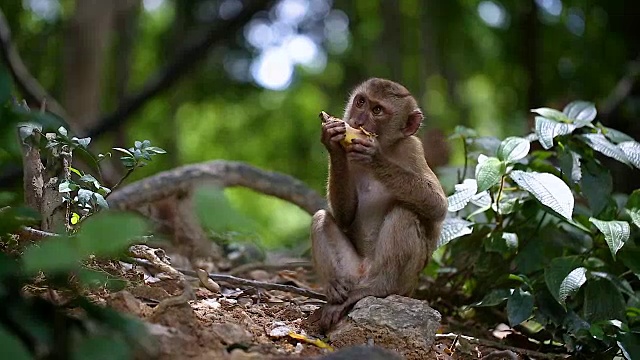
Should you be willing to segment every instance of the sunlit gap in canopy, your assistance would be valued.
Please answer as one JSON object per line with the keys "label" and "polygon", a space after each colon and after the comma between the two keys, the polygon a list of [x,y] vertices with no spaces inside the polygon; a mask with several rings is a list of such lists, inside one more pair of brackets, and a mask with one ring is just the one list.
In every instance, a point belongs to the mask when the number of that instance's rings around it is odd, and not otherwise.
{"label": "sunlit gap in canopy", "polygon": [[[296,65],[302,65],[308,70],[314,72],[320,72],[326,67],[327,55],[321,44],[325,43],[334,50],[339,49],[346,50],[344,43],[348,41],[345,35],[348,28],[348,17],[341,11],[331,9],[332,2],[328,0],[282,0],[276,4],[267,18],[254,19],[245,28],[244,34],[248,44],[257,51],[257,55],[251,62],[247,69],[252,79],[260,86],[270,90],[285,90],[292,82]],[[244,76],[241,72],[245,64],[234,66],[235,59],[226,64],[225,68],[232,69],[231,75],[240,81]],[[338,34],[329,28],[343,28],[342,33]]]}
{"label": "sunlit gap in canopy", "polygon": [[149,12],[153,12],[160,9],[165,3],[165,0],[143,0],[143,6],[145,11]]}
{"label": "sunlit gap in canopy", "polygon": [[23,8],[31,11],[36,17],[46,21],[51,22],[57,19],[60,14],[61,8],[60,2],[57,0],[23,0]]}
{"label": "sunlit gap in canopy", "polygon": [[496,2],[492,1],[481,1],[478,5],[477,10],[478,14],[483,22],[491,27],[498,28],[506,28],[508,25],[508,15],[504,7],[500,4]]}

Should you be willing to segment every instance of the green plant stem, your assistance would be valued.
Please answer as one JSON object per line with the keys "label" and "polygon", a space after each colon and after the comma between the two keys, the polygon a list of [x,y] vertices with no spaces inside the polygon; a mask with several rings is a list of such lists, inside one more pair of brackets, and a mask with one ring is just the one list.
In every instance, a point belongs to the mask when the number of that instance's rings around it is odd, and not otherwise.
{"label": "green plant stem", "polygon": [[464,165],[463,170],[462,177],[463,178],[458,180],[458,183],[461,183],[466,177],[467,170],[468,164],[468,149],[466,141],[466,139],[463,135],[462,140],[463,145],[464,161]]}
{"label": "green plant stem", "polygon": [[503,218],[501,214],[500,215],[499,203],[500,199],[503,189],[504,185],[504,181],[505,175],[502,175],[500,182],[500,185],[498,193],[495,200],[496,202],[496,214],[497,228],[502,228],[502,224]]}
{"label": "green plant stem", "polygon": [[132,173],[134,169],[133,168],[129,168],[131,169],[128,169],[126,174],[111,188],[111,192],[110,192],[104,196],[105,198],[106,199],[109,195],[113,193],[113,192],[128,176]]}

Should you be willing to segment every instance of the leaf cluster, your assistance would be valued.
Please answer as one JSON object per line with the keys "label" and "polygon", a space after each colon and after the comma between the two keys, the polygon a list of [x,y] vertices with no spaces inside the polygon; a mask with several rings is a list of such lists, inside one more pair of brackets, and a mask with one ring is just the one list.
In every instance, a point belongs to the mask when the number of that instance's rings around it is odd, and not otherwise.
{"label": "leaf cluster", "polygon": [[[640,216],[640,189],[628,195],[612,193],[612,176],[601,160],[602,154],[632,167],[640,168],[640,144],[628,135],[595,122],[597,112],[593,103],[575,100],[561,111],[548,108],[532,109],[536,115],[534,131],[525,137],[509,137],[503,140],[481,137],[472,129],[458,127],[452,137],[463,142],[467,161],[475,165],[474,178],[466,178],[466,167],[449,197],[449,216],[445,221],[439,243],[439,266],[447,271],[446,282],[468,298],[469,310],[495,306],[504,309],[506,319],[510,325],[538,340],[561,343],[571,352],[588,356],[595,354],[600,358],[623,356],[628,359],[640,357],[640,256],[639,238]],[[542,149],[530,151],[537,141]]]}

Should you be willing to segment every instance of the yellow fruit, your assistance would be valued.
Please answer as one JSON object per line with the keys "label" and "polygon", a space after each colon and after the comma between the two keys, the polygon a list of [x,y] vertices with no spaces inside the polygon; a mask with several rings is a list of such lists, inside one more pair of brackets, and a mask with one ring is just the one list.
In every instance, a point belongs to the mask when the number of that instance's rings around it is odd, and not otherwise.
{"label": "yellow fruit", "polygon": [[345,122],[346,131],[345,135],[345,139],[341,140],[341,144],[344,148],[345,147],[352,143],[353,139],[357,138],[361,139],[365,139],[369,136],[360,129],[357,129],[350,126]]}

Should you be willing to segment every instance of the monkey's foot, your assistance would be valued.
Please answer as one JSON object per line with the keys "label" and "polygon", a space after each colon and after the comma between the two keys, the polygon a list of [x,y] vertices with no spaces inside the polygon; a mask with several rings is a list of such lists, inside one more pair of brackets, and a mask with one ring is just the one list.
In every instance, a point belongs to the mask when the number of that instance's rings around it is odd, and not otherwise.
{"label": "monkey's foot", "polygon": [[322,308],[318,310],[320,312],[319,317],[319,321],[318,325],[321,331],[326,332],[339,322],[346,314],[349,308],[344,302],[343,304],[327,304]]}
{"label": "monkey's foot", "polygon": [[326,287],[325,291],[327,298],[327,302],[330,304],[339,304],[345,302],[352,287],[352,283],[350,281],[335,279],[330,281]]}

